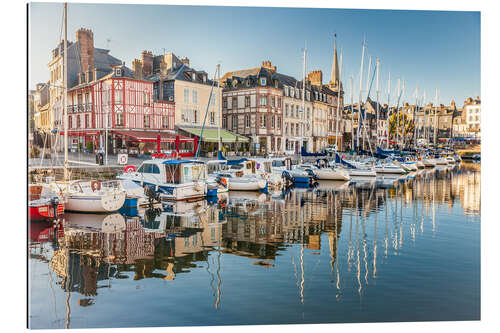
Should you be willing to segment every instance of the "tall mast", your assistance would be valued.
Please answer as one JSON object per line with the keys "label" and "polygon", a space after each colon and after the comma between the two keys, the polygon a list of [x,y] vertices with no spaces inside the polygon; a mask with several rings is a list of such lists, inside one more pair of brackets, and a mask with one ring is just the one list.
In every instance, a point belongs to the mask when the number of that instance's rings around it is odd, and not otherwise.
{"label": "tall mast", "polygon": [[67,181],[69,180],[69,172],[68,165],[69,167],[68,156],[68,125],[67,102],[67,41],[67,3],[64,3],[64,36],[63,67],[63,102],[63,110],[64,132],[64,180]]}
{"label": "tall mast", "polygon": [[370,56],[369,59],[367,75],[366,84],[367,97],[368,99],[368,94],[370,82],[371,65],[372,63],[372,56]]}
{"label": "tall mast", "polygon": [[355,149],[354,148],[354,135],[353,118],[354,117],[353,110],[353,78],[354,77],[350,76],[350,84],[351,110],[351,150]]}
{"label": "tall mast", "polygon": [[436,148],[437,134],[437,120],[438,96],[438,89],[436,88],[435,104],[434,115],[434,133],[433,137],[434,145],[434,149]]}
{"label": "tall mast", "polygon": [[364,64],[365,44],[365,39],[363,40],[362,49],[362,54],[360,72],[360,79],[359,90],[360,88],[359,95],[359,107],[358,118],[357,137],[357,142],[356,144],[358,148],[359,146],[359,134],[360,130],[361,114],[361,108],[362,92],[363,72]]}
{"label": "tall mast", "polygon": [[376,104],[377,102],[376,109],[376,147],[378,147],[379,141],[379,133],[378,129],[379,115],[379,73],[380,61],[377,57],[376,64]]}
{"label": "tall mast", "polygon": [[415,106],[413,114],[414,132],[413,136],[414,140],[414,148],[418,147],[417,146],[417,123],[416,119],[418,108],[418,86],[416,87],[415,100]]}
{"label": "tall mast", "polygon": [[388,86],[388,101],[387,105],[388,105],[387,109],[386,122],[386,149],[388,149],[389,145],[389,140],[390,136],[389,129],[389,125],[390,107],[390,100],[391,82],[391,75],[389,71]]}
{"label": "tall mast", "polygon": [[304,144],[305,128],[304,120],[305,118],[305,90],[306,70],[306,49],[304,46],[303,59],[303,82],[302,101],[302,131],[301,144],[301,148]]}
{"label": "tall mast", "polygon": [[[396,111],[397,113],[396,131],[397,145],[399,149],[400,138],[399,131],[399,111],[399,101],[398,99],[398,103]],[[399,96],[401,95],[400,92],[400,78],[398,77],[397,91]]]}
{"label": "tall mast", "polygon": [[424,89],[423,97],[424,113],[424,139],[427,145],[429,144],[428,137],[427,119],[427,115],[426,108],[427,108],[426,101],[426,90]]}
{"label": "tall mast", "polygon": [[405,149],[405,145],[406,129],[406,120],[407,118],[406,113],[407,113],[405,109],[404,101],[406,97],[406,93],[405,82],[403,78],[402,87],[403,95],[402,110],[403,114],[402,115],[402,144],[403,150]]}
{"label": "tall mast", "polygon": [[218,155],[220,154],[221,150],[221,134],[220,130],[222,115],[221,101],[220,90],[220,64],[217,64],[217,70],[218,74],[217,79],[218,83],[217,86],[218,92],[218,96],[216,106],[218,110],[218,133],[217,131],[218,139]]}
{"label": "tall mast", "polygon": [[336,148],[337,151],[338,149],[338,142],[339,122],[339,118],[341,91],[341,81],[342,69],[343,53],[341,49],[340,61],[340,65],[339,78],[337,82],[337,104],[336,123],[336,132],[335,134],[336,138],[335,142]]}

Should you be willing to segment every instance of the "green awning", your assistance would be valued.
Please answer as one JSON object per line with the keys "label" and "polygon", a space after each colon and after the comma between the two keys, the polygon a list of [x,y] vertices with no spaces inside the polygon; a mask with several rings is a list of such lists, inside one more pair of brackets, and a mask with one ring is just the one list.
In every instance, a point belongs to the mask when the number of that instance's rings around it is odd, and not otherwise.
{"label": "green awning", "polygon": [[[249,142],[249,138],[228,131],[220,128],[220,134],[223,143],[232,143],[237,142],[244,143]],[[218,142],[218,129],[212,127],[208,128],[206,126],[203,130],[203,134],[202,141],[205,142]],[[181,130],[187,132],[198,137],[202,136],[201,135],[201,127],[177,126]]]}

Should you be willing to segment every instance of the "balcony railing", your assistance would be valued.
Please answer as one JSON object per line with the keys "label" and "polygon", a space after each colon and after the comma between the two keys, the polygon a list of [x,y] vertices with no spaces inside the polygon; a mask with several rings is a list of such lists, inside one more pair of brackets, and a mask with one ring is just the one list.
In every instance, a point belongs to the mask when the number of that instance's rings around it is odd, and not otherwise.
{"label": "balcony railing", "polygon": [[68,113],[85,112],[92,112],[93,108],[93,105],[89,103],[90,104],[84,104],[68,105]]}

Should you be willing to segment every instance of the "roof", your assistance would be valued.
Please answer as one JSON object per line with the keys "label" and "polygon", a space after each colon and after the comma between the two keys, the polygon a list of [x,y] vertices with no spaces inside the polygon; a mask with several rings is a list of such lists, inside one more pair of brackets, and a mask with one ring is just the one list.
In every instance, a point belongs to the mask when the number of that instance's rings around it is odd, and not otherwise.
{"label": "roof", "polygon": [[[240,142],[249,142],[248,138],[221,128],[220,133],[221,138],[223,143],[233,143],[237,141]],[[218,142],[218,128],[210,127],[208,129],[206,126],[203,130],[202,142]],[[201,137],[201,133],[202,129],[201,127],[183,126],[176,126],[182,130],[196,136]]]}

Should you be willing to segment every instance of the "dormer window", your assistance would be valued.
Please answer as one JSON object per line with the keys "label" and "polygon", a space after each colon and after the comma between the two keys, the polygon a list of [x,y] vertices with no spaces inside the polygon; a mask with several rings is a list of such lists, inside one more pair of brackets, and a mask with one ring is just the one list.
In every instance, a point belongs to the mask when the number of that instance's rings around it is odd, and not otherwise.
{"label": "dormer window", "polygon": [[288,86],[285,86],[285,96],[289,96],[290,93],[289,88]]}
{"label": "dormer window", "polygon": [[238,83],[238,80],[236,79],[232,81],[233,88],[234,87],[236,87]]}
{"label": "dormer window", "polygon": [[196,81],[196,74],[194,73],[192,73],[192,81]]}
{"label": "dormer window", "polygon": [[278,88],[279,84],[278,80],[276,80],[274,81],[275,85],[274,83],[275,88]]}
{"label": "dormer window", "polygon": [[248,79],[246,81],[246,86],[249,87],[251,83],[251,81],[252,80]]}
{"label": "dormer window", "polygon": [[115,75],[117,76],[121,76],[122,74],[122,69],[120,68],[115,68]]}
{"label": "dormer window", "polygon": [[203,81],[205,84],[207,80],[207,76],[205,73],[203,76]]}
{"label": "dormer window", "polygon": [[266,86],[267,83],[267,79],[265,77],[261,77],[263,78],[260,78],[260,85],[262,86]]}

